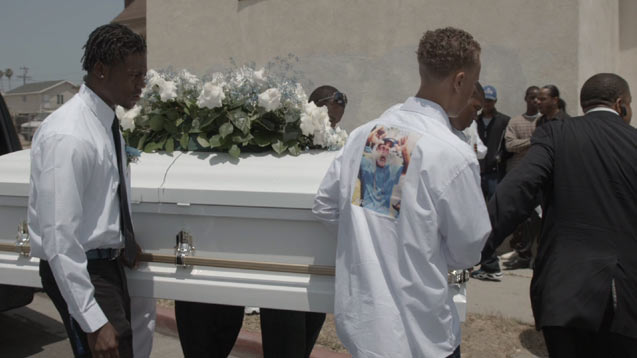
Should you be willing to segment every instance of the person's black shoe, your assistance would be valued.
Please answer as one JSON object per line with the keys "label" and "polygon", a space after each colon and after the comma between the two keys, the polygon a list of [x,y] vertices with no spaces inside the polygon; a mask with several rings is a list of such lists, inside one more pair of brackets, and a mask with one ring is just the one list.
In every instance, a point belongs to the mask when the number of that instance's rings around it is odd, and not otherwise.
{"label": "person's black shoe", "polygon": [[521,258],[518,256],[515,257],[510,260],[503,263],[504,268],[508,270],[522,269],[526,268],[530,268],[530,259]]}

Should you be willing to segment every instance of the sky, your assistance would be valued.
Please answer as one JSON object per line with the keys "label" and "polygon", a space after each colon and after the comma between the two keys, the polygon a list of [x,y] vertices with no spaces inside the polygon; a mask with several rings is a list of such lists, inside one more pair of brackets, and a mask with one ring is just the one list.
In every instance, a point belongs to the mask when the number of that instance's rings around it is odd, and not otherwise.
{"label": "sky", "polygon": [[[82,48],[92,30],[99,26],[111,22],[124,8],[124,0],[1,0],[0,5],[0,70],[12,69],[14,74],[11,80],[11,89],[22,85],[23,80],[17,77],[22,74],[21,67],[29,67],[28,74],[32,78],[26,83],[55,80],[67,80],[75,84],[80,84],[84,73],[81,67]],[[0,80],[1,88],[4,92],[9,90],[9,83],[5,75]]]}

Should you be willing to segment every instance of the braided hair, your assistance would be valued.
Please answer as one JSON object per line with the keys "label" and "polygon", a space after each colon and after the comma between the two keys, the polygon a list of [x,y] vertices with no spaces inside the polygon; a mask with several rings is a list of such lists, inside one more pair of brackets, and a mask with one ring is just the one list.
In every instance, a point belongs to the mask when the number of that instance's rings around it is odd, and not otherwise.
{"label": "braided hair", "polygon": [[92,32],[83,48],[85,51],[81,59],[83,69],[88,72],[91,72],[96,63],[100,62],[106,65],[114,65],[123,62],[126,56],[133,54],[142,53],[146,53],[146,43],[144,38],[123,25],[119,24],[107,24],[99,27]]}

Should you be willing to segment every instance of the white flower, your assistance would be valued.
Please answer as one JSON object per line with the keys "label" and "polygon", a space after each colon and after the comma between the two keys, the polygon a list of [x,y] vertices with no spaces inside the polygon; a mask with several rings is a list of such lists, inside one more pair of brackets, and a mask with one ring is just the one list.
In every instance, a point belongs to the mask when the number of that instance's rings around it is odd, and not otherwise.
{"label": "white flower", "polygon": [[271,88],[258,95],[258,105],[265,109],[267,111],[273,111],[279,108],[281,104],[281,92],[276,88]]}
{"label": "white flower", "polygon": [[150,69],[147,74],[147,84],[142,93],[145,97],[150,91],[159,93],[160,97],[162,101],[166,101],[177,97],[177,86],[175,82],[165,79],[163,75],[154,70]]}
{"label": "white flower", "polygon": [[220,72],[216,72],[212,74],[211,77],[212,78],[210,82],[220,87],[225,87],[223,86],[227,85],[224,74]]}
{"label": "white flower", "polygon": [[222,88],[210,82],[205,83],[199,96],[197,100],[197,105],[202,108],[205,107],[210,108],[210,109],[222,106],[222,101],[226,98]]}
{"label": "white flower", "polygon": [[267,78],[265,74],[265,68],[261,68],[260,70],[256,71],[254,71],[254,78],[256,82],[260,84],[264,84],[267,82]]}
{"label": "white flower", "polygon": [[200,81],[198,77],[187,70],[183,68],[179,75],[182,81],[187,84],[192,85],[197,85]]}
{"label": "white flower", "polygon": [[294,92],[297,99],[300,103],[304,103],[308,102],[308,97],[301,84],[300,83],[296,83],[295,90]]}
{"label": "white flower", "polygon": [[176,83],[172,81],[164,80],[163,84],[159,86],[159,91],[160,97],[162,101],[167,101],[171,99],[175,99],[177,96],[177,87]]}
{"label": "white flower", "polygon": [[120,106],[116,106],[116,115],[119,120],[122,127],[125,130],[133,131],[135,128],[135,123],[134,119],[139,115],[142,109],[141,105],[135,105],[133,108],[127,111],[127,110]]}

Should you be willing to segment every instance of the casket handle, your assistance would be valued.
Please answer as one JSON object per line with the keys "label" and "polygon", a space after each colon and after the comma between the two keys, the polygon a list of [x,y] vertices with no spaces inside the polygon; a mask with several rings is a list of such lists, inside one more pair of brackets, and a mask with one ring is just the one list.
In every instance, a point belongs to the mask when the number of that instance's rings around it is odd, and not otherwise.
{"label": "casket handle", "polygon": [[28,257],[30,253],[30,238],[28,230],[28,225],[26,221],[22,221],[18,226],[18,233],[16,243],[16,247],[18,248],[18,252],[23,256]]}
{"label": "casket handle", "polygon": [[189,256],[194,256],[195,248],[193,244],[193,237],[189,232],[182,230],[176,236],[175,256],[177,265],[185,268],[185,267],[189,266],[186,262],[185,258]]}

